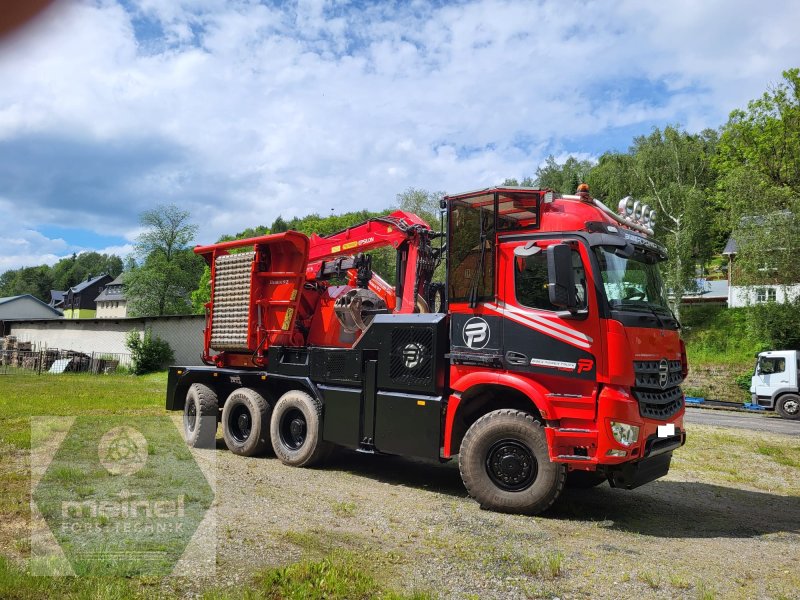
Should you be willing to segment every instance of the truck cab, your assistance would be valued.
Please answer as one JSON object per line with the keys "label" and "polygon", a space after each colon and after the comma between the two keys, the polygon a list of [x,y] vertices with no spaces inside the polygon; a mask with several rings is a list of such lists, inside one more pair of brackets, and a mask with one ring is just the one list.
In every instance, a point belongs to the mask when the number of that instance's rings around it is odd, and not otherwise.
{"label": "truck cab", "polygon": [[750,389],[752,402],[769,410],[775,410],[781,417],[794,420],[800,420],[800,398],[797,375],[799,363],[798,352],[793,350],[764,351],[758,354]]}

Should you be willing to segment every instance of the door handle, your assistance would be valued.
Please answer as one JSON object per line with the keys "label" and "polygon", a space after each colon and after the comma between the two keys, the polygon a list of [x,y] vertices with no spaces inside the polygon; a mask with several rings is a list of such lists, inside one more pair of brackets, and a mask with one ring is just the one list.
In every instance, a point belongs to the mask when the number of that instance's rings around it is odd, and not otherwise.
{"label": "door handle", "polygon": [[528,359],[526,355],[516,352],[512,351],[508,351],[505,356],[506,360],[509,364],[518,365],[528,365]]}

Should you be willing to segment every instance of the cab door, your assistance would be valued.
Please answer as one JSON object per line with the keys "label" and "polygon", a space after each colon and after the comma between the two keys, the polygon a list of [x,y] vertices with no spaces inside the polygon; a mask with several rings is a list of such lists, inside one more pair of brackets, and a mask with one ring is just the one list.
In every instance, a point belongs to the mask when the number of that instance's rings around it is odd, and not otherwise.
{"label": "cab door", "polygon": [[755,379],[755,392],[757,396],[769,398],[780,388],[788,387],[790,378],[787,370],[787,361],[785,357],[781,356],[761,356],[757,365]]}
{"label": "cab door", "polygon": [[[591,263],[587,248],[578,240],[550,239],[536,239],[501,244],[499,262],[498,302],[494,307],[503,318],[502,337],[502,354],[505,368],[535,379],[550,391],[552,401],[563,408],[562,416],[572,416],[578,418],[594,418],[595,407],[597,362],[602,353],[597,301],[591,276]],[[579,301],[578,311],[572,314],[566,312],[550,303],[547,248],[558,243],[567,243],[570,248],[576,295]]]}

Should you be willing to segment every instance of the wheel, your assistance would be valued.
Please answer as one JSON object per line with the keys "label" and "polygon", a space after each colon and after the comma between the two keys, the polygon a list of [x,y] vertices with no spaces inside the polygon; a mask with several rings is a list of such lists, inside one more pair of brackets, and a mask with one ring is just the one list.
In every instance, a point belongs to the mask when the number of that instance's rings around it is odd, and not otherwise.
{"label": "wheel", "polygon": [[779,398],[776,404],[776,410],[781,417],[793,420],[800,420],[800,396],[793,394],[785,394]]}
{"label": "wheel", "polygon": [[257,392],[248,388],[240,388],[233,391],[224,403],[222,415],[223,434],[226,445],[232,453],[243,456],[252,456],[263,454],[269,446],[269,432],[268,425],[270,417],[270,407],[264,398]]}
{"label": "wheel", "polygon": [[536,514],[546,510],[557,499],[564,487],[566,475],[566,466],[550,461],[545,434],[540,423],[531,414],[511,409],[503,409],[488,413],[477,420],[467,431],[460,448],[459,467],[463,481],[470,495],[478,501],[482,508],[511,513]]}
{"label": "wheel", "polygon": [[320,403],[305,392],[298,390],[290,390],[283,395],[276,404],[273,411],[270,426],[272,445],[276,455],[284,464],[298,467],[314,465],[326,457],[332,449],[332,445],[322,440],[322,407]]}
{"label": "wheel", "polygon": [[568,472],[566,479],[566,487],[581,489],[587,489],[595,487],[607,481],[605,474],[594,471],[588,471],[577,470]]}
{"label": "wheel", "polygon": [[192,447],[201,448],[214,448],[216,444],[216,435],[219,412],[217,395],[214,390],[202,384],[191,384],[187,394],[184,406],[183,422],[184,436],[187,444]]}

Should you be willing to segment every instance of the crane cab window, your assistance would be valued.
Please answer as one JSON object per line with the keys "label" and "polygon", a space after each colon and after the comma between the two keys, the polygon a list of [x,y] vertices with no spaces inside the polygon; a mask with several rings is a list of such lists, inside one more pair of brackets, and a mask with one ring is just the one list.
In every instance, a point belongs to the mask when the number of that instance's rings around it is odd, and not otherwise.
{"label": "crane cab window", "polygon": [[[549,282],[546,251],[542,251],[523,258],[515,257],[515,292],[518,305],[541,310],[556,311],[561,309],[551,304],[549,298]],[[579,303],[579,309],[586,309],[586,274],[578,251],[574,248],[571,253],[573,270],[576,288],[576,293]]]}
{"label": "crane cab window", "polygon": [[450,261],[448,279],[449,301],[454,302],[468,302],[473,296],[476,301],[490,300],[494,298],[494,260],[495,226],[493,198],[488,198],[485,205],[470,204],[459,202],[454,202],[450,212],[449,243]]}

